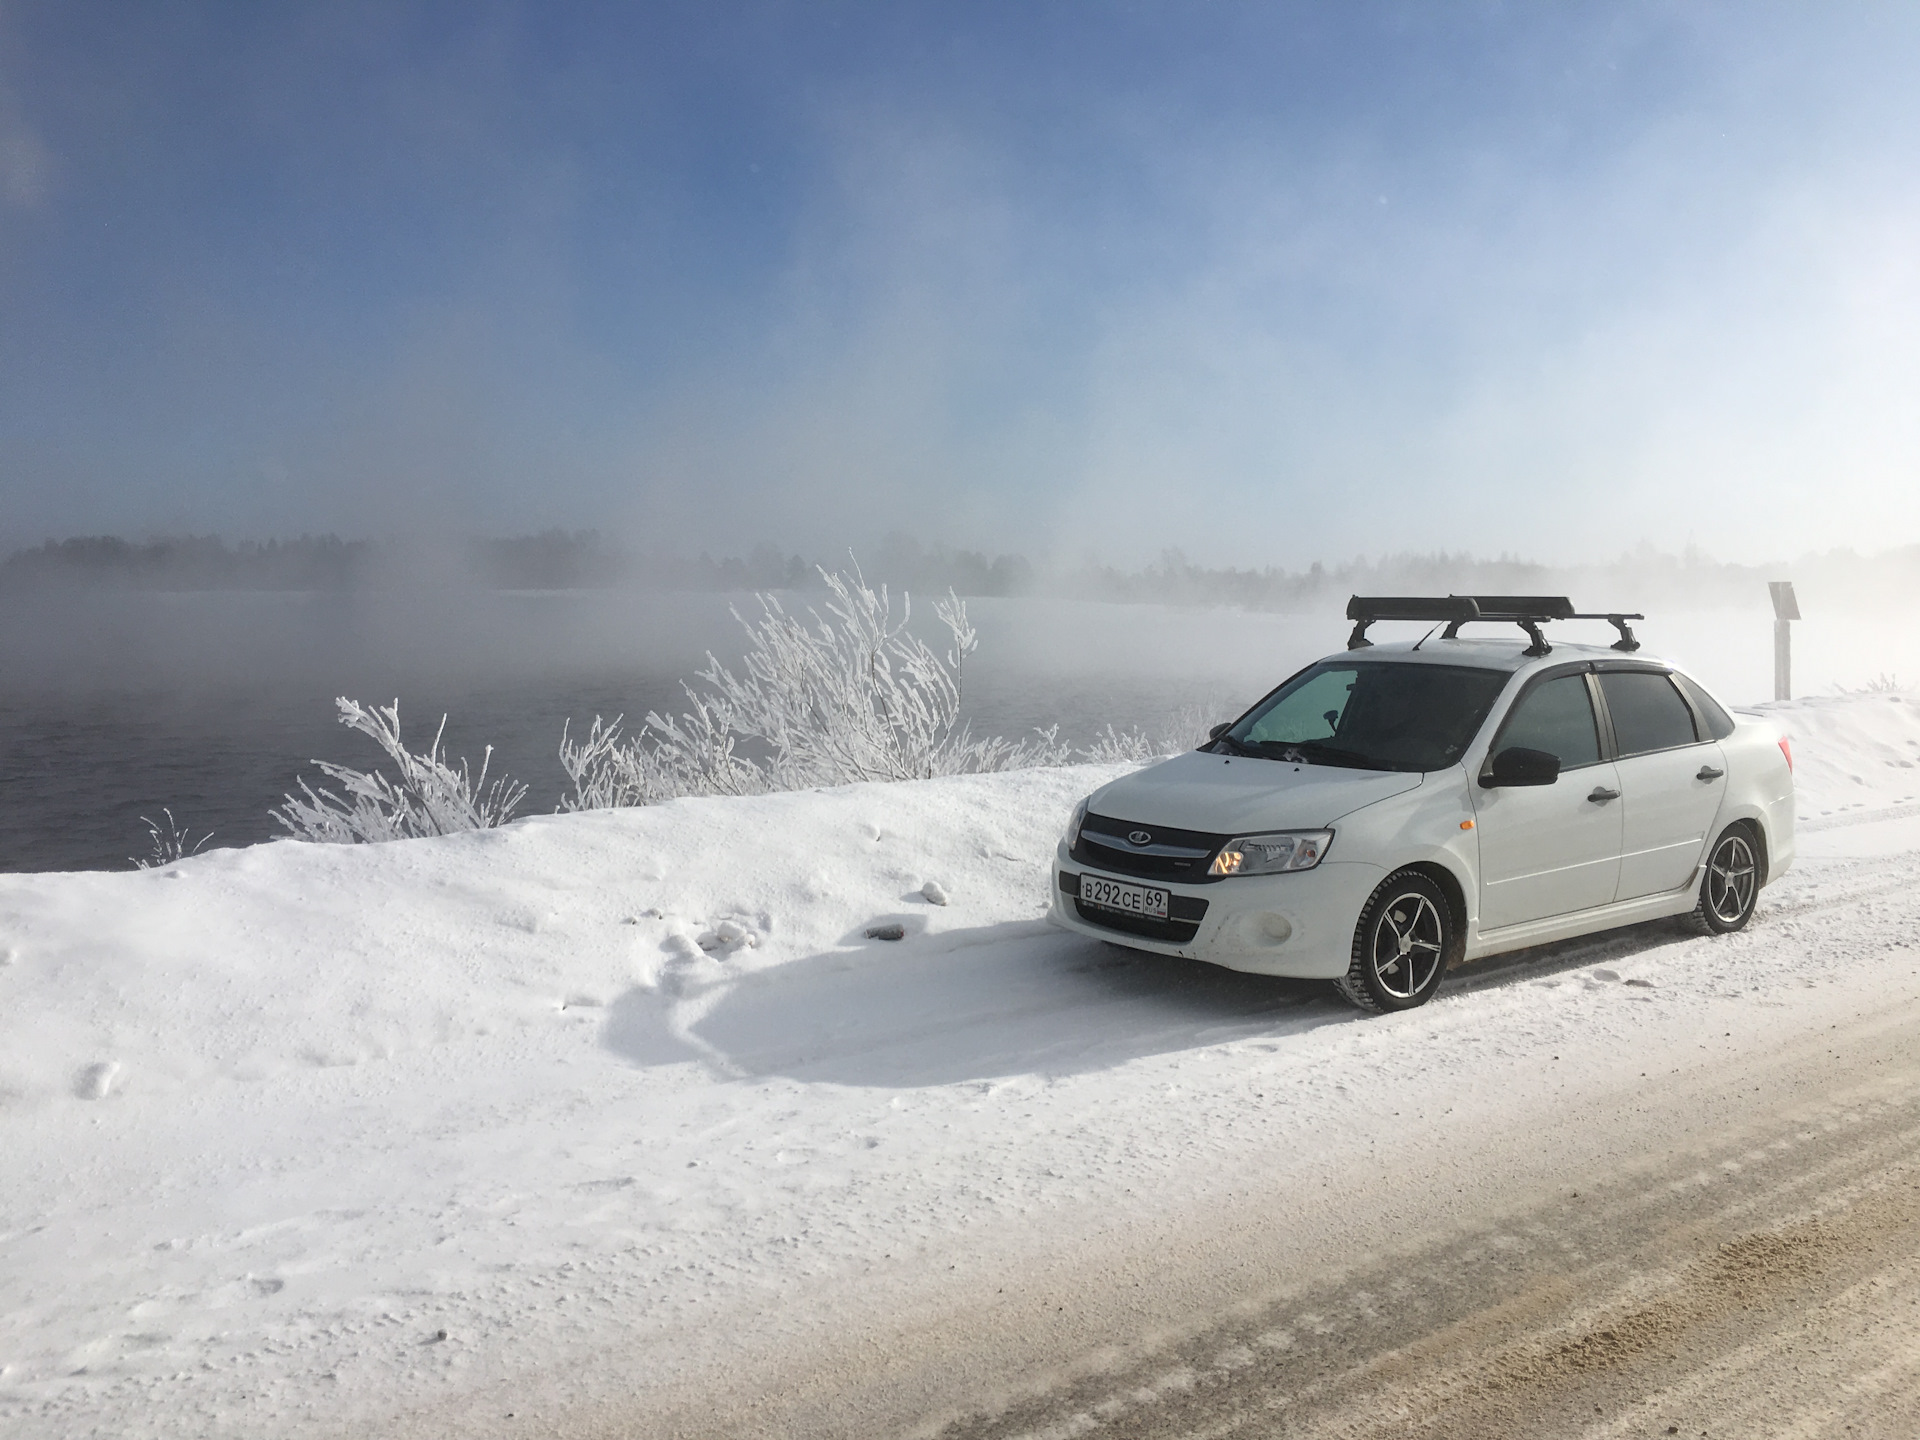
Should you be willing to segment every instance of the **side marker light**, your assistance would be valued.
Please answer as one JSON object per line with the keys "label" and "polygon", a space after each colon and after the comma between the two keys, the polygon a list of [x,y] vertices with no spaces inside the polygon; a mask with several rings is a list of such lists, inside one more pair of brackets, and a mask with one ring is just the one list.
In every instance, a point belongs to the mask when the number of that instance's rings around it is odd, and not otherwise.
{"label": "side marker light", "polygon": [[1459,828],[1463,831],[1469,831],[1475,829],[1475,821],[1471,819],[1467,819],[1459,822]]}
{"label": "side marker light", "polygon": [[1787,738],[1783,737],[1778,740],[1778,744],[1787,762],[1791,774],[1793,770],[1793,759],[1790,742]]}

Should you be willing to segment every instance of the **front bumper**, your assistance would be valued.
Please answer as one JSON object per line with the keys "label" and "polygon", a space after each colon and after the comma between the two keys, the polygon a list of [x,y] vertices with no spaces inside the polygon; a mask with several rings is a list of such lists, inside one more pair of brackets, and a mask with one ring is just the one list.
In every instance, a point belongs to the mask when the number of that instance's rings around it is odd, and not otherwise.
{"label": "front bumper", "polygon": [[[1049,921],[1075,933],[1139,949],[1203,961],[1239,971],[1289,977],[1332,979],[1348,972],[1353,936],[1362,907],[1387,873],[1378,866],[1330,859],[1310,871],[1268,876],[1236,876],[1206,885],[1183,885],[1125,875],[1077,862],[1059,845],[1051,871]],[[1171,922],[1158,924],[1081,905],[1076,897],[1081,874],[1103,875],[1126,884],[1145,885],[1169,891]]]}

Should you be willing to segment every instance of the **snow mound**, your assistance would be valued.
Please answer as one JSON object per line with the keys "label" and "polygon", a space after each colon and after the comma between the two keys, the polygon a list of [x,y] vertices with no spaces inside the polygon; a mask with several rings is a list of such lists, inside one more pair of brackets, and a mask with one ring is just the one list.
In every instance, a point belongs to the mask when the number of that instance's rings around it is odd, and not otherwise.
{"label": "snow mound", "polygon": [[[148,872],[0,877],[0,930],[13,957],[1,1047],[17,1106],[40,1106],[75,1088],[80,1056],[112,1055],[88,1087],[157,1097],[448,1048],[472,1039],[542,1032],[560,1012],[747,978],[802,957],[863,954],[869,929],[907,926],[924,951],[987,920],[1040,919],[1047,901],[1044,866],[1074,800],[1116,772],[1092,767],[716,800],[679,800],[649,808],[528,819],[502,829],[378,846],[269,845],[211,853]],[[958,901],[925,876],[952,876]]]}
{"label": "snow mound", "polygon": [[1920,697],[1905,691],[1841,694],[1760,705],[1744,713],[1759,714],[1779,725],[1792,743],[1799,816],[1802,827],[1815,832],[1839,820],[1920,803]]}

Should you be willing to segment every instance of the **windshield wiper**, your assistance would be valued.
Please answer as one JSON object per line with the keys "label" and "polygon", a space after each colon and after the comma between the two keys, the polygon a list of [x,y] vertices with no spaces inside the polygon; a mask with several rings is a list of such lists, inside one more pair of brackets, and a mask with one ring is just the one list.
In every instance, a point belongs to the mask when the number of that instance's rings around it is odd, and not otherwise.
{"label": "windshield wiper", "polygon": [[1297,758],[1311,764],[1377,770],[1393,768],[1356,752],[1317,741],[1280,742],[1276,741],[1259,741],[1263,754],[1267,758],[1286,760]]}
{"label": "windshield wiper", "polygon": [[1214,745],[1222,747],[1226,747],[1234,754],[1250,758],[1272,758],[1262,751],[1236,739],[1229,733],[1224,732],[1215,738]]}

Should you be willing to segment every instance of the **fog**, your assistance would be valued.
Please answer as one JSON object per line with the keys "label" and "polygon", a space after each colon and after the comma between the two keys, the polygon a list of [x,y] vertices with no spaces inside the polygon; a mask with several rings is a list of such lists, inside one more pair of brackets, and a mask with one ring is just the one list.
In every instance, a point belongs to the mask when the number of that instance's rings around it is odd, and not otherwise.
{"label": "fog", "polygon": [[[166,808],[197,833],[211,828],[216,846],[253,843],[275,837],[267,813],[318,758],[368,768],[379,757],[333,721],[333,697],[401,702],[405,734],[423,749],[444,713],[449,753],[478,759],[492,745],[494,769],[530,783],[527,812],[553,809],[566,787],[556,756],[564,724],[684,709],[682,686],[712,653],[733,665],[745,644],[733,612],[756,614],[751,595],[617,590],[532,593],[447,586],[334,593],[77,591],[0,596],[0,869],[113,868],[145,849],[142,819]],[[1344,597],[1288,611],[1029,596],[972,599],[980,646],[965,668],[964,712],[978,734],[1016,736],[1055,725],[1067,741],[1084,744],[1106,725],[1166,736],[1236,715],[1294,669],[1345,645]],[[1794,625],[1795,693],[1832,693],[1912,680],[1920,671],[1911,584],[1883,596],[1824,584],[1817,574],[1799,590],[1806,619]],[[1573,589],[1577,604],[1645,608],[1648,618],[1636,627],[1649,652],[1685,665],[1736,706],[1772,696],[1772,613],[1762,585],[1758,594],[1690,598],[1671,589],[1641,605],[1624,593]],[[1603,622],[1565,622],[1548,628],[1556,641],[1611,642]],[[1375,638],[1414,638],[1422,627],[1385,624]],[[803,590],[780,597],[801,610],[819,597]]]}

